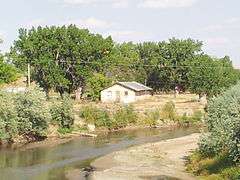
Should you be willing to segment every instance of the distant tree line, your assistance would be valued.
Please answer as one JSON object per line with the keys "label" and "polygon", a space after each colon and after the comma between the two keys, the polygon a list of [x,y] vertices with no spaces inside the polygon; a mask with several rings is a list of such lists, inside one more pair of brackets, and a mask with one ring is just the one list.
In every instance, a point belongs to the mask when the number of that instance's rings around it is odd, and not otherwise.
{"label": "distant tree line", "polygon": [[47,95],[52,88],[61,94],[66,93],[72,93],[76,92],[94,99],[98,99],[100,91],[105,87],[116,81],[136,81],[145,83],[156,91],[163,91],[168,92],[173,90],[176,86],[180,87],[184,91],[189,91],[201,95],[206,94],[210,96],[217,94],[222,90],[236,83],[239,78],[239,71],[235,70],[229,57],[219,58],[213,58],[203,52],[202,47],[202,42],[190,39],[183,40],[173,38],[167,41],[155,42],[146,42],[135,44],[131,42],[119,44],[114,43],[110,36],[105,38],[98,34],[93,34],[86,29],[80,29],[74,25],[58,27],[54,26],[33,28],[29,30],[24,29],[20,29],[18,38],[11,49],[10,55],[14,65],[23,71],[26,71],[28,62],[32,69],[32,80],[36,81],[45,91]]}

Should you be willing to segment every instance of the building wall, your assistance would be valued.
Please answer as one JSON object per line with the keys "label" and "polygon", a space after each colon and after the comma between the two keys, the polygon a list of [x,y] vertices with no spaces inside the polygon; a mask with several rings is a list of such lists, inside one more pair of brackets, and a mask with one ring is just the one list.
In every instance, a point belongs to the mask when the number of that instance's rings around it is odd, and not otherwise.
{"label": "building wall", "polygon": [[135,92],[131,90],[116,84],[111,87],[106,89],[101,92],[101,101],[105,103],[111,102],[115,102],[128,103],[135,102],[137,100],[136,97]]}

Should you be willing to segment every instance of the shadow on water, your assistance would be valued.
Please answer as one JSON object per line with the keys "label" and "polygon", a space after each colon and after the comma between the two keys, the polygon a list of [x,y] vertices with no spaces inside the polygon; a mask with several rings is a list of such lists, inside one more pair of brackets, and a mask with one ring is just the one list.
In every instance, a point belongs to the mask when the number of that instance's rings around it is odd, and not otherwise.
{"label": "shadow on water", "polygon": [[199,131],[197,128],[179,128],[177,129],[145,129],[122,131],[99,135],[97,138],[77,138],[69,142],[52,147],[41,147],[23,150],[16,149],[18,150],[4,149],[0,150],[0,180],[30,180],[37,179],[35,180],[52,179],[59,179],[63,180],[67,179],[66,174],[72,170],[88,168],[92,161],[97,157],[135,145],[141,144],[185,136]]}

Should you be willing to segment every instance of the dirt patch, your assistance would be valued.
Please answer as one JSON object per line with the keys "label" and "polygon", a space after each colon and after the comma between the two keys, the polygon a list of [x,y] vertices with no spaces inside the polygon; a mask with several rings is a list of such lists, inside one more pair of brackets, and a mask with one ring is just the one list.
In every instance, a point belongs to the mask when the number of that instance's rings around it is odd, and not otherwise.
{"label": "dirt patch", "polygon": [[91,165],[98,170],[91,175],[90,179],[99,180],[123,180],[158,179],[173,179],[192,180],[196,178],[189,174],[185,172],[185,160],[187,155],[193,150],[197,148],[197,143],[199,138],[199,134],[194,134],[189,136],[163,141],[156,143],[152,143],[144,145],[133,147],[122,151],[116,152],[100,158],[94,161]]}

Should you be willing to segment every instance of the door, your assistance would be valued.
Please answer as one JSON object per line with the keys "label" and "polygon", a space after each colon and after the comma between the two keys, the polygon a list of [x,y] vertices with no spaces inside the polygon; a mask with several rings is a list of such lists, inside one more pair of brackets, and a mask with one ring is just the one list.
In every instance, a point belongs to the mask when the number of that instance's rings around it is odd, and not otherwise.
{"label": "door", "polygon": [[120,91],[116,91],[116,102],[120,102]]}

